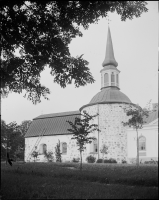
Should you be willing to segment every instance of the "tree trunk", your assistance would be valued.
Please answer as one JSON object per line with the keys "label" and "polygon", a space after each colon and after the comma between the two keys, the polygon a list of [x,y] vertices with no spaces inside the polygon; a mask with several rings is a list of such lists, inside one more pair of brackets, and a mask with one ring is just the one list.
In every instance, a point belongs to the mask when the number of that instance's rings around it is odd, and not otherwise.
{"label": "tree trunk", "polygon": [[8,134],[7,136],[6,139],[7,137],[6,144],[6,166],[7,164],[7,158],[8,146]]}
{"label": "tree trunk", "polygon": [[138,132],[136,128],[137,136],[137,156],[136,161],[138,167],[139,165],[139,143]]}

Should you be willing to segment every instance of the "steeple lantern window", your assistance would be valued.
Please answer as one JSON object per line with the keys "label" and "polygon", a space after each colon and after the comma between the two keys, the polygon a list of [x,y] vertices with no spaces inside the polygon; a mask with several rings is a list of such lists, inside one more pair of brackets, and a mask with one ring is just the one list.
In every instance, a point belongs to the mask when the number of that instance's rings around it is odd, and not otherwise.
{"label": "steeple lantern window", "polygon": [[104,87],[109,86],[109,77],[108,73],[105,73],[104,76]]}
{"label": "steeple lantern window", "polygon": [[118,88],[119,86],[119,77],[117,73],[116,75],[116,84]]}
{"label": "steeple lantern window", "polygon": [[115,76],[113,71],[111,74],[111,86],[115,86]]}

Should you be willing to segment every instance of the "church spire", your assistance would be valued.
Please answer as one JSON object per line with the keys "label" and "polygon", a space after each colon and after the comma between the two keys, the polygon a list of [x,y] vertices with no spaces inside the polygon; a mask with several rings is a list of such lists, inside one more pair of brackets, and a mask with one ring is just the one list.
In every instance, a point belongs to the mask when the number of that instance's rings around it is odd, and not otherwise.
{"label": "church spire", "polygon": [[107,43],[106,46],[106,51],[105,58],[102,64],[103,68],[104,67],[108,65],[112,65],[116,67],[118,66],[118,64],[115,59],[114,54],[112,41],[111,36],[110,29],[108,25]]}

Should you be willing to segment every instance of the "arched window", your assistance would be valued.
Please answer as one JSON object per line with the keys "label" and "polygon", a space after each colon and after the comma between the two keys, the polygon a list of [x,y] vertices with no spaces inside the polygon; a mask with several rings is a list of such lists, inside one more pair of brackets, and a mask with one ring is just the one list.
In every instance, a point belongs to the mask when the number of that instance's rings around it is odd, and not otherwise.
{"label": "arched window", "polygon": [[91,152],[89,153],[97,153],[98,151],[98,143],[97,139],[96,139],[92,141],[91,146]]}
{"label": "arched window", "polygon": [[142,135],[139,139],[139,151],[146,151],[146,138],[143,136]]}
{"label": "arched window", "polygon": [[108,73],[105,73],[104,76],[104,87],[108,86],[109,84],[109,77]]}
{"label": "arched window", "polygon": [[67,154],[67,144],[68,143],[64,142],[61,144],[61,148],[62,154]]}
{"label": "arched window", "polygon": [[116,75],[116,81],[118,87],[119,85],[119,78],[117,73]]}
{"label": "arched window", "polygon": [[112,72],[111,77],[111,85],[114,86],[115,86],[115,77],[114,72]]}
{"label": "arched window", "polygon": [[45,154],[47,151],[47,145],[45,144],[40,144],[39,149],[39,154]]}

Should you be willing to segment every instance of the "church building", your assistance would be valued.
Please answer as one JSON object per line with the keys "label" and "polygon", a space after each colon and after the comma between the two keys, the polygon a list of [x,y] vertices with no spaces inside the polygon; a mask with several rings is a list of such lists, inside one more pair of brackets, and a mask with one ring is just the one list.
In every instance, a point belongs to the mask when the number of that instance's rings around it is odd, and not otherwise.
{"label": "church building", "polygon": [[[60,140],[60,148],[62,155],[62,162],[71,161],[80,157],[76,141],[71,139],[72,135],[67,129],[72,127],[66,122],[68,120],[74,122],[75,118],[80,116],[80,115],[84,110],[91,115],[100,114],[94,119],[93,123],[98,124],[100,132],[96,131],[90,135],[96,138],[91,144],[87,144],[84,152],[83,153],[83,162],[86,162],[86,157],[90,155],[94,156],[98,160],[103,156],[100,150],[104,144],[108,147],[108,153],[105,158],[114,158],[118,163],[122,163],[122,161],[126,161],[129,163],[133,163],[136,158],[136,134],[135,130],[123,126],[123,121],[125,122],[129,119],[124,110],[124,109],[130,105],[134,105],[126,95],[120,91],[120,80],[119,76],[120,72],[117,67],[119,65],[115,59],[111,35],[109,26],[108,29],[105,58],[102,64],[101,75],[101,90],[96,94],[94,96],[88,104],[82,106],[78,111],[74,111],[41,115],[33,119],[33,121],[28,130],[25,136],[25,162],[31,162],[35,159],[31,155],[34,150],[38,151],[39,154],[36,161],[43,162],[47,161],[45,155],[45,151],[52,151],[54,154],[56,145]],[[147,122],[139,132],[139,147],[140,161],[151,160],[151,159],[158,160],[158,109],[151,112],[149,118],[146,118]]]}

